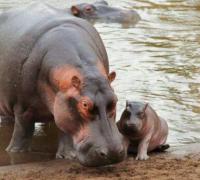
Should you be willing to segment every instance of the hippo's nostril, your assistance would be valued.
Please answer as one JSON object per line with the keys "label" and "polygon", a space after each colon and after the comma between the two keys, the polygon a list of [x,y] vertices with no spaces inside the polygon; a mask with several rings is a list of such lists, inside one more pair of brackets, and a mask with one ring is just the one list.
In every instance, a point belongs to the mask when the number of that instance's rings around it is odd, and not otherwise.
{"label": "hippo's nostril", "polygon": [[106,153],[102,151],[103,152],[101,152],[98,154],[102,157],[106,157]]}
{"label": "hippo's nostril", "polygon": [[107,157],[107,152],[103,149],[99,149],[101,150],[97,150],[97,152],[98,156],[104,159]]}

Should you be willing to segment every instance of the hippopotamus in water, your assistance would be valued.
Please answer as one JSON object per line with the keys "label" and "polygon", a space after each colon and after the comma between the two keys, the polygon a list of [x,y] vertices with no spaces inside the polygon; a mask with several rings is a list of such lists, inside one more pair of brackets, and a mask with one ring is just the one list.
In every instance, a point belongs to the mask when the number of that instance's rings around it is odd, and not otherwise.
{"label": "hippopotamus in water", "polygon": [[122,140],[122,136],[119,132],[115,123],[115,119],[117,98],[110,83],[115,79],[115,72],[109,73],[109,64],[107,54],[101,38],[93,26],[86,21],[50,7],[42,4],[38,5],[34,4],[29,7],[11,10],[0,15],[0,116],[13,116],[15,120],[13,135],[9,145],[6,151],[13,152],[29,151],[29,146],[33,135],[35,122],[45,122],[54,121],[63,134],[60,140],[57,155],[59,157],[70,158],[70,154],[75,154],[80,163],[86,166],[100,166],[120,162],[126,157],[126,150]]}
{"label": "hippopotamus in water", "polygon": [[147,154],[147,152],[154,151],[152,150],[163,151],[170,147],[169,146],[168,144],[165,144],[167,139],[168,133],[168,126],[165,120],[159,117],[152,107],[147,103],[137,102],[133,102],[135,101],[129,102],[127,101],[126,105],[126,109],[124,110],[122,114],[119,122],[117,122],[118,127],[120,132],[130,141],[129,148],[128,152],[136,152],[137,154],[136,160],[145,160],[149,158]]}
{"label": "hippopotamus in water", "polygon": [[102,0],[94,3],[93,4],[85,3],[78,4],[71,7],[71,13],[75,16],[86,19],[92,21],[96,21],[96,20],[104,22],[113,22],[125,24],[130,24],[134,25],[140,20],[140,16],[139,15],[136,11],[132,10],[125,10],[109,6],[107,2],[103,0]]}

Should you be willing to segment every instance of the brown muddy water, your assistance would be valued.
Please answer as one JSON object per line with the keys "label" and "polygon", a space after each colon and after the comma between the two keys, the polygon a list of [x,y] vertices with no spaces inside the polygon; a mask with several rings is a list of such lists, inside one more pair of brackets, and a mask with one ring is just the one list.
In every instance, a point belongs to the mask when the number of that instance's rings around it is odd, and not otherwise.
{"label": "brown muddy water", "polygon": [[[95,26],[100,33],[106,47],[110,61],[111,70],[116,70],[117,74],[117,78],[113,84],[115,90],[119,98],[117,119],[118,119],[124,107],[126,99],[130,100],[145,101],[150,103],[158,113],[161,116],[167,120],[170,129],[168,143],[174,146],[179,146],[196,142],[200,142],[200,0],[120,0],[122,1],[107,0],[111,5],[127,9],[136,9],[143,19],[134,27],[125,27],[119,24],[114,24],[96,23]],[[13,124],[0,122],[0,165],[5,165],[28,162],[46,160],[54,158],[52,154],[56,151],[57,139],[56,128],[51,124],[46,125],[42,124],[37,124],[32,147],[34,152],[28,153],[7,154],[4,150],[8,144],[11,136]],[[17,7],[25,5],[31,2],[40,2],[40,0],[0,0],[0,10],[3,11],[12,7]],[[44,0],[42,1],[57,7],[63,8],[79,2],[84,2],[84,0],[79,1],[53,0]]]}

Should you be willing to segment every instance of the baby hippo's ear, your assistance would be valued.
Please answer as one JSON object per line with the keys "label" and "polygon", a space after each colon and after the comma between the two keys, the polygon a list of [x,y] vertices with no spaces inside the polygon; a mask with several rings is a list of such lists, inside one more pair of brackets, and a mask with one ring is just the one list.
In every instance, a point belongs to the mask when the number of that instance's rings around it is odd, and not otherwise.
{"label": "baby hippo's ear", "polygon": [[146,103],[143,109],[144,114],[148,106],[148,103]]}
{"label": "baby hippo's ear", "polygon": [[127,108],[129,104],[128,100],[126,100],[126,108]]}
{"label": "baby hippo's ear", "polygon": [[108,78],[110,82],[110,83],[114,81],[116,77],[116,73],[117,72],[113,71],[108,75]]}
{"label": "baby hippo's ear", "polygon": [[74,6],[71,7],[71,12],[74,16],[78,16],[80,12],[80,11],[78,7],[74,5]]}
{"label": "baby hippo's ear", "polygon": [[130,104],[128,100],[126,100],[126,110],[129,111],[130,111]]}

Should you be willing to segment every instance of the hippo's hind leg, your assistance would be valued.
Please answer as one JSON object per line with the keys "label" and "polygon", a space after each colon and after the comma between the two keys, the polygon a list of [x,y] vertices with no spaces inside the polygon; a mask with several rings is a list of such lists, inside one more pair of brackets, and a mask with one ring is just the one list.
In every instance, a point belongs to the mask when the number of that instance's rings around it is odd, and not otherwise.
{"label": "hippo's hind leg", "polygon": [[73,141],[71,137],[67,134],[65,134],[61,132],[60,133],[60,137],[58,147],[57,153],[56,154],[56,158],[59,158],[71,160],[76,158],[75,149],[74,151],[73,145]]}
{"label": "hippo's hind leg", "polygon": [[34,130],[34,126],[33,113],[30,111],[29,110],[25,111],[20,107],[16,106],[14,109],[15,121],[14,129],[12,137],[9,145],[6,150],[6,151],[11,152],[22,152],[29,151],[30,149],[30,145]]}
{"label": "hippo's hind leg", "polygon": [[163,152],[171,146],[168,144],[162,144],[164,145],[160,145],[153,151],[158,152]]}

